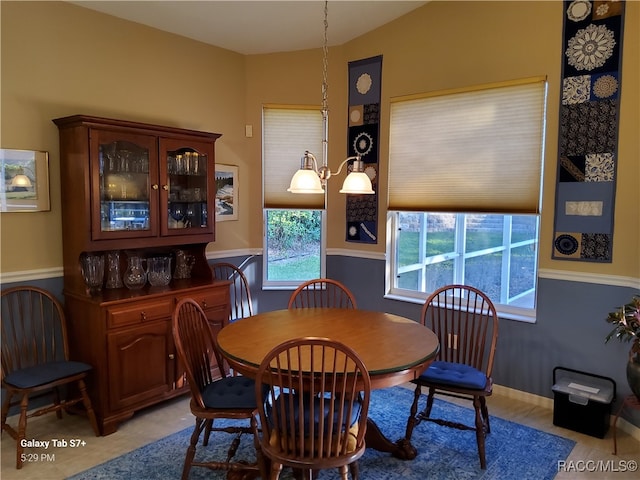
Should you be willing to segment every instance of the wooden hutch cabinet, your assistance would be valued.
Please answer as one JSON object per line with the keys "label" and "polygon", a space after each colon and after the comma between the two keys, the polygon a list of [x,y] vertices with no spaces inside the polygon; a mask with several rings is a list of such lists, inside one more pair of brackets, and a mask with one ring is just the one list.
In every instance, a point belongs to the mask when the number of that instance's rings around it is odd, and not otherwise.
{"label": "wooden hutch cabinet", "polygon": [[[171,317],[175,306],[182,297],[194,298],[202,307],[216,332],[227,323],[229,312],[229,281],[215,281],[205,255],[206,245],[215,239],[215,143],[220,134],[79,115],[52,120],[59,128],[60,142],[65,306],[68,318],[71,358],[92,364],[94,371],[87,382],[103,436],[115,432],[119,423],[128,418],[137,410],[187,392],[184,374],[177,360],[171,326]],[[159,256],[170,262],[169,275],[152,277],[166,281],[146,283],[146,264]],[[142,266],[142,278],[138,277],[132,266]]]}

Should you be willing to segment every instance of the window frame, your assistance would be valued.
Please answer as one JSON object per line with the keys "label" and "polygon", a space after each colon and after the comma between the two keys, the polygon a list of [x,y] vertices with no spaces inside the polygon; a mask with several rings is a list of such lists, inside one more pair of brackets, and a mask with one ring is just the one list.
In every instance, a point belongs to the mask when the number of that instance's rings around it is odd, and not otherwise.
{"label": "window frame", "polygon": [[[387,250],[386,255],[388,273],[385,277],[385,298],[423,304],[431,292],[425,290],[424,292],[415,290],[404,289],[396,286],[396,279],[399,268],[398,234],[400,230],[398,224],[398,214],[403,213],[421,214],[437,212],[409,212],[389,211],[387,221]],[[481,254],[492,253],[488,251],[504,251],[530,244],[536,244],[536,252],[535,259],[536,271],[534,280],[535,284],[534,295],[537,295],[537,287],[539,252],[540,236],[540,215],[530,215],[537,217],[536,234],[536,239],[522,242],[511,242],[507,247],[504,238],[502,245],[468,253],[462,253],[462,256],[455,255],[458,264],[456,270],[461,267],[458,265],[468,258],[472,258]],[[498,312],[506,318],[532,323],[536,322],[536,312],[535,299],[533,309],[504,304],[492,299]],[[425,255],[421,254],[422,269],[426,268],[431,263]],[[456,229],[465,231],[466,222],[456,221]],[[420,234],[423,239],[427,228],[421,228]],[[513,215],[501,214],[492,214],[504,217]],[[459,213],[455,214],[461,216],[467,215],[467,213]],[[506,281],[510,278],[507,271]],[[458,282],[454,275],[454,283]],[[476,213],[468,213],[470,216]]]}

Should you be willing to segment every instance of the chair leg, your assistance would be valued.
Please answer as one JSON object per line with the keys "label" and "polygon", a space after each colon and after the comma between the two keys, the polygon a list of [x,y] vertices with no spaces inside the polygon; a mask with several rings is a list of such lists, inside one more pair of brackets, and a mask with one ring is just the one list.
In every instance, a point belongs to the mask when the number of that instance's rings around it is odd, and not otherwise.
{"label": "chair leg", "polygon": [[405,435],[405,439],[410,442],[412,435],[415,426],[419,423],[416,417],[418,408],[418,404],[421,393],[421,386],[417,384],[414,393],[414,399],[410,410],[410,414],[408,418]]}
{"label": "chair leg", "polygon": [[359,478],[359,465],[358,461],[354,461],[356,462],[352,462],[349,466],[349,469],[351,474],[352,480],[358,480]]}
{"label": "chair leg", "polygon": [[56,411],[56,415],[58,419],[62,419],[62,411],[60,407],[60,398],[59,389],[58,387],[54,387],[52,391],[53,401],[54,405],[57,407]]}
{"label": "chair leg", "polygon": [[16,468],[21,469],[23,465],[22,455],[25,448],[22,445],[22,441],[26,436],[27,413],[28,401],[28,394],[23,394],[20,405],[20,415],[18,424],[17,439],[16,437],[17,447]]}
{"label": "chair leg", "polygon": [[435,388],[430,388],[429,391],[427,399],[427,404],[423,414],[426,418],[429,418],[430,416],[434,401],[435,395]]}
{"label": "chair leg", "polygon": [[188,447],[184,463],[182,475],[181,480],[188,480],[191,465],[195,456],[196,448],[197,443],[203,428],[204,419],[198,418],[196,416],[196,422],[194,430],[191,436],[190,443],[189,447]]}
{"label": "chair leg", "polygon": [[273,460],[271,464],[270,476],[270,480],[278,480],[283,466],[282,465],[281,463],[277,463]]}
{"label": "chair leg", "polygon": [[90,422],[94,432],[96,436],[100,436],[100,431],[94,410],[93,410],[91,401],[87,391],[85,382],[82,379],[78,381],[78,388],[79,388],[85,410]]}
{"label": "chair leg", "polygon": [[349,469],[348,465],[343,465],[339,467],[340,476],[341,480],[348,480],[349,478]]}
{"label": "chair leg", "polygon": [[475,396],[473,402],[475,413],[475,427],[478,450],[480,461],[481,469],[485,470],[486,468],[485,436],[485,428],[483,420],[483,416],[481,410],[481,401],[480,397]]}
{"label": "chair leg", "polygon": [[8,412],[11,404],[11,400],[13,396],[12,392],[7,391],[6,394],[5,399],[2,405],[1,418],[1,431],[7,430],[12,437],[13,437],[11,430],[9,429],[6,421],[8,416]]}
{"label": "chair leg", "polygon": [[253,433],[254,445],[258,467],[260,472],[260,478],[267,479],[268,466],[266,456],[263,454],[260,442],[260,435],[259,431],[258,422],[255,414],[250,421],[251,428]]}
{"label": "chair leg", "polygon": [[208,443],[213,426],[213,419],[208,419],[205,421],[204,428],[205,431],[203,441],[203,446],[208,446]]}
{"label": "chair leg", "polygon": [[486,434],[490,433],[490,427],[489,416],[487,407],[486,403],[486,399],[483,395],[483,397],[480,397],[480,401],[481,409],[484,421]]}

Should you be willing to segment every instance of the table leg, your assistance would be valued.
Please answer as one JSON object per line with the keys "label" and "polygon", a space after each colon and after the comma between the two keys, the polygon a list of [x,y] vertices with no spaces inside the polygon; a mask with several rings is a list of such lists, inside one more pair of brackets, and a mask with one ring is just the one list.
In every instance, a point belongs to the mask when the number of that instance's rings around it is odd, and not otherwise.
{"label": "table leg", "polygon": [[386,437],[374,421],[370,417],[367,420],[367,429],[365,437],[365,440],[367,448],[372,448],[378,451],[390,453],[397,458],[405,460],[411,460],[415,458],[417,454],[417,450],[413,446],[409,440],[403,438],[394,443]]}

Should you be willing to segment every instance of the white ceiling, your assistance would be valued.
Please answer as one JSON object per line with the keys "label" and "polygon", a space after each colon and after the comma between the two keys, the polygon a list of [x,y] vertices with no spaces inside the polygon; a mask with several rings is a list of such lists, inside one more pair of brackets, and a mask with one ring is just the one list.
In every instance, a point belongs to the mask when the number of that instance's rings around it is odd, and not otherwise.
{"label": "white ceiling", "polygon": [[[188,1],[126,1],[116,0],[100,1],[86,0],[69,2],[77,5],[183,36],[243,54],[258,54],[291,51],[322,47],[324,23],[324,2],[315,0],[291,0],[287,1],[253,0],[218,1],[214,0]],[[428,2],[413,0],[367,1],[333,0],[328,3],[328,46],[340,45],[399,17],[423,5]]]}

